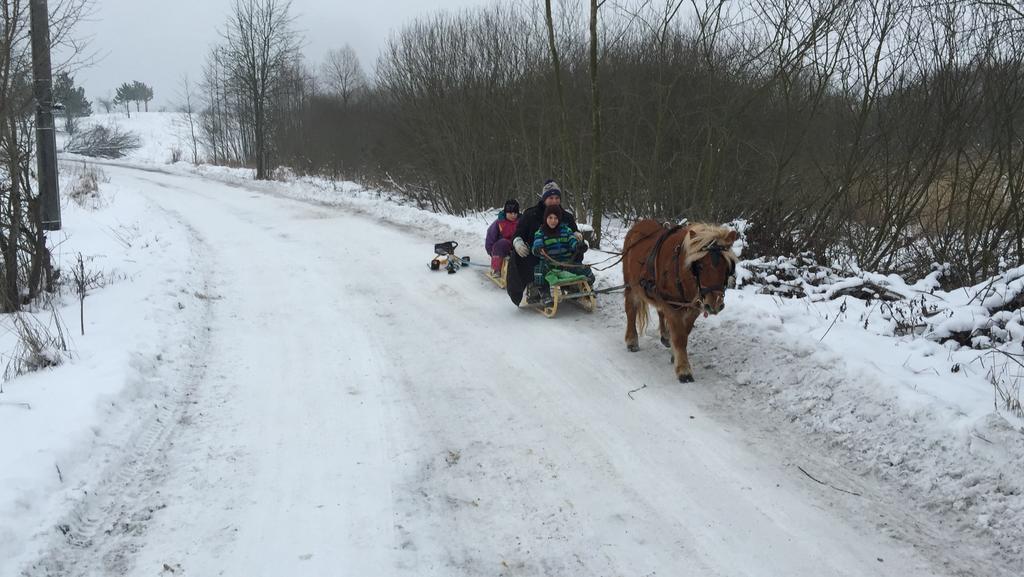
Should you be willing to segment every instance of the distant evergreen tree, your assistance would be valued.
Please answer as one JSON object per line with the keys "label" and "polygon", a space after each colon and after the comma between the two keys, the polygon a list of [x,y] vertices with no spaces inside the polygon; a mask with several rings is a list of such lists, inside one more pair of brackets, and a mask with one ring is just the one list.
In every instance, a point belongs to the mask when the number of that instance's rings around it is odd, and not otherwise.
{"label": "distant evergreen tree", "polygon": [[54,101],[62,104],[64,108],[65,128],[70,133],[74,132],[74,119],[79,117],[92,115],[92,109],[91,104],[84,94],[84,88],[75,86],[73,77],[68,72],[61,72],[54,78],[53,87],[53,97]]}
{"label": "distant evergreen tree", "polygon": [[142,101],[144,104],[144,108],[148,113],[148,102],[152,100],[154,96],[154,92],[151,86],[138,81],[133,81],[133,88],[137,101]]}
{"label": "distant evergreen tree", "polygon": [[119,93],[124,90],[128,101],[135,102],[137,111],[140,111],[142,103],[145,103],[145,109],[148,113],[148,102],[153,99],[153,88],[144,83],[136,80],[130,84],[126,83],[119,89]]}
{"label": "distant evergreen tree", "polygon": [[124,83],[116,90],[115,102],[119,104],[124,103],[126,106],[126,112],[130,112],[127,106],[128,103],[133,102],[136,104],[136,111],[142,111],[142,103],[145,103],[145,108],[148,112],[148,102],[153,99],[153,89],[144,83],[136,80],[131,83]]}
{"label": "distant evergreen tree", "polygon": [[124,104],[126,108],[126,114],[130,117],[130,110],[129,103],[135,100],[133,92],[133,86],[128,83],[124,83],[117,88],[114,100],[114,103],[118,105]]}

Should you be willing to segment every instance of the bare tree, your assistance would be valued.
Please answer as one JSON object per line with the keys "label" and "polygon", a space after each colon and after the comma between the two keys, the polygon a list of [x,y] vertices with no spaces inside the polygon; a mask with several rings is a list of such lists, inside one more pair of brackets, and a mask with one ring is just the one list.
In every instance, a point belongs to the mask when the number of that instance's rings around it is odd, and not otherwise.
{"label": "bare tree", "polygon": [[198,141],[195,113],[193,102],[193,94],[192,87],[186,74],[182,80],[183,87],[181,96],[183,101],[180,109],[183,123],[187,127],[189,135],[189,140],[192,156],[192,163],[195,165],[199,164]]}
{"label": "bare tree", "polygon": [[[973,3],[979,6],[991,9],[1005,15],[1004,17],[1013,20],[1024,20],[1024,4],[1019,0],[975,0]],[[953,4],[957,1],[953,0]]]}
{"label": "bare tree", "polygon": [[321,78],[329,93],[340,99],[343,105],[347,107],[351,101],[367,88],[367,79],[355,50],[347,44],[342,49],[329,50],[321,67]]}
{"label": "bare tree", "polygon": [[216,164],[227,164],[231,158],[228,152],[226,122],[227,111],[225,94],[226,76],[222,47],[216,46],[211,49],[203,68],[203,77],[199,87],[202,92],[203,106],[200,118],[201,132],[204,142],[210,153],[212,162]]}
{"label": "bare tree", "polygon": [[[580,181],[577,176],[569,139],[569,124],[565,98],[565,88],[563,80],[562,65],[556,40],[551,0],[545,0],[545,19],[549,49],[552,62],[552,70],[554,82],[558,98],[559,114],[559,132],[561,147],[561,157],[565,172],[566,184],[570,190],[577,189]],[[577,194],[575,198],[575,208],[577,219],[586,220],[582,195]]]}
{"label": "bare tree", "polygon": [[296,171],[307,173],[315,169],[312,165],[309,132],[308,128],[309,120],[303,112],[309,108],[315,82],[312,75],[301,62],[296,62],[293,66],[281,71],[280,78],[270,96],[269,116],[270,120],[270,136],[278,160]]}
{"label": "bare tree", "polygon": [[283,72],[290,69],[298,57],[299,39],[293,28],[293,19],[290,13],[290,0],[235,0],[233,12],[228,21],[225,33],[226,64],[231,78],[252,114],[250,121],[254,142],[253,152],[257,179],[266,179],[270,177],[269,168],[268,113],[271,93],[280,79]]}
{"label": "bare tree", "polygon": [[598,16],[600,5],[604,3],[597,0],[590,0],[590,39],[589,62],[591,96],[592,132],[591,136],[592,142],[591,170],[589,192],[593,215],[594,243],[600,246],[604,208],[604,200],[602,186],[601,112],[600,95],[598,76]]}
{"label": "bare tree", "polygon": [[[436,14],[410,22],[394,35],[378,59],[374,86],[345,106],[340,98],[315,95],[297,66],[279,68],[289,79],[271,93],[271,144],[278,157],[299,169],[356,177],[395,188],[425,207],[457,213],[491,207],[535,189],[539,177],[561,174],[586,194],[583,206],[596,217],[726,220],[742,216],[757,224],[749,230],[751,253],[789,254],[811,250],[819,259],[908,275],[927,273],[932,262],[950,262],[949,282],[972,282],[1024,258],[1024,147],[1024,19],[1012,18],[1021,3],[974,0],[879,0],[875,2],[832,0],[548,0],[502,3],[471,11]],[[211,93],[204,82],[203,134],[247,152],[252,147],[254,106],[237,98],[237,82],[229,78]]]}

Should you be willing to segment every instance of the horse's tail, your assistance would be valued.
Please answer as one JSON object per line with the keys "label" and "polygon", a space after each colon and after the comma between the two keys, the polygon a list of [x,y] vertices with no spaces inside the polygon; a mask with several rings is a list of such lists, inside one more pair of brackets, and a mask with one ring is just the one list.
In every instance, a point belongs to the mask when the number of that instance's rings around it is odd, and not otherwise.
{"label": "horse's tail", "polygon": [[638,335],[644,335],[649,319],[649,310],[648,303],[641,298],[632,297],[634,300],[634,305],[636,309],[636,318]]}

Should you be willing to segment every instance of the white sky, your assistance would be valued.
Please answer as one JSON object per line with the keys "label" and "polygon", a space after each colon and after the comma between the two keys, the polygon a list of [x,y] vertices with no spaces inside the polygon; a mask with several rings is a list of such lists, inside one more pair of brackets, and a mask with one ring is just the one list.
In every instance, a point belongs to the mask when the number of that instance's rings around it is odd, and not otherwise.
{"label": "white sky", "polygon": [[[126,81],[139,80],[154,87],[156,108],[177,102],[183,75],[188,74],[190,80],[198,80],[209,47],[219,39],[233,0],[94,0],[94,12],[90,19],[80,25],[78,35],[90,38],[90,49],[98,53],[98,60],[94,65],[73,72],[76,82],[85,88],[86,96],[95,103],[95,99],[112,95],[116,86]],[[306,37],[304,51],[308,63],[317,67],[328,50],[350,44],[359,54],[369,74],[378,52],[390,34],[415,17],[444,9],[451,9],[490,4],[487,0],[293,0],[292,9],[296,29]]]}

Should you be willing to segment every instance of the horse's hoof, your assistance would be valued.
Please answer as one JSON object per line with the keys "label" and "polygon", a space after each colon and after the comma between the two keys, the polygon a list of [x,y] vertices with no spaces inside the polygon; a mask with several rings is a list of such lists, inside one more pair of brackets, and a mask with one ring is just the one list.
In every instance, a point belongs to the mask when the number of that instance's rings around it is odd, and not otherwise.
{"label": "horse's hoof", "polygon": [[662,337],[661,338],[661,343],[667,348],[671,346],[670,340],[668,338]]}
{"label": "horse's hoof", "polygon": [[678,376],[678,379],[680,383],[690,383],[694,382],[694,377],[690,374],[686,374]]}
{"label": "horse's hoof", "polygon": [[638,352],[640,347],[636,344],[629,344],[628,346],[627,344],[627,349],[631,352]]}

